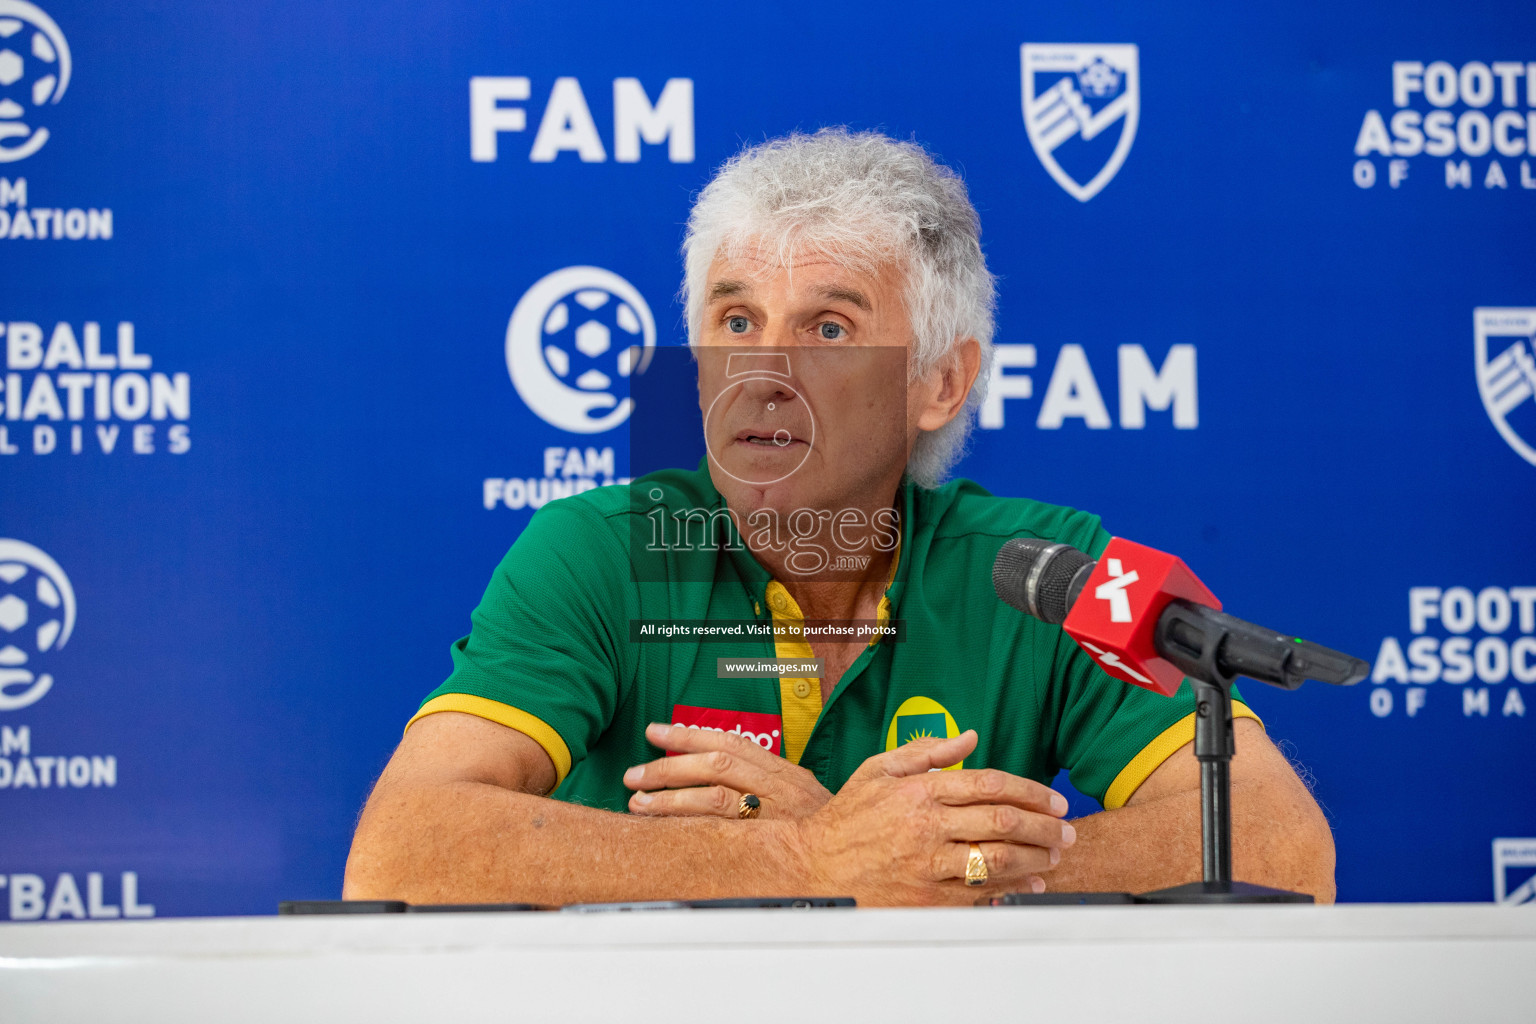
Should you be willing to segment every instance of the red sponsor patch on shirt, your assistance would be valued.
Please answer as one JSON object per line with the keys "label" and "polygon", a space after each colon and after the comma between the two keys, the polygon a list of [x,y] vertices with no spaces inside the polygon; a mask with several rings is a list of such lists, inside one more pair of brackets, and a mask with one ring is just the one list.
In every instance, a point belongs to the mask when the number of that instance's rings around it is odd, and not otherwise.
{"label": "red sponsor patch on shirt", "polygon": [[[731,733],[743,736],[774,754],[782,756],[782,719],[780,715],[698,707],[678,704],[673,706],[672,725]],[[672,757],[675,752],[668,751],[667,755]]]}

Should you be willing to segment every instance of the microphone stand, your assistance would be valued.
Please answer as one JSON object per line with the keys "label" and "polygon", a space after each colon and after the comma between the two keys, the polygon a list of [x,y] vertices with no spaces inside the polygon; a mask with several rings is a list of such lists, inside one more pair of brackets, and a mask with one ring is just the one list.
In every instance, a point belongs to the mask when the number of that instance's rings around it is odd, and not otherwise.
{"label": "microphone stand", "polygon": [[[1230,763],[1235,751],[1230,689],[1238,675],[1224,671],[1217,663],[1217,651],[1228,633],[1220,622],[1191,608],[1187,614],[1170,605],[1171,614],[1164,614],[1158,624],[1158,648],[1191,680],[1197,701],[1194,749],[1201,776],[1201,820],[1203,880],[1134,896],[1139,904],[1314,903],[1311,895],[1232,880]],[[1292,684],[1281,688],[1294,689],[1303,682],[1299,677]]]}

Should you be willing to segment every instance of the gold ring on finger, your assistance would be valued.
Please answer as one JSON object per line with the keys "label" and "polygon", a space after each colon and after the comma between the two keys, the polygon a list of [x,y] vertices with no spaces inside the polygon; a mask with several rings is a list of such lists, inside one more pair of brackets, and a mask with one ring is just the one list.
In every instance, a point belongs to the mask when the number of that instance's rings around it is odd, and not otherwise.
{"label": "gold ring on finger", "polygon": [[738,819],[752,819],[758,817],[761,809],[761,803],[760,798],[753,794],[747,793],[741,796],[738,805]]}
{"label": "gold ring on finger", "polygon": [[972,841],[969,845],[969,851],[965,871],[965,885],[970,886],[980,886],[986,884],[989,876],[987,867],[980,845]]}

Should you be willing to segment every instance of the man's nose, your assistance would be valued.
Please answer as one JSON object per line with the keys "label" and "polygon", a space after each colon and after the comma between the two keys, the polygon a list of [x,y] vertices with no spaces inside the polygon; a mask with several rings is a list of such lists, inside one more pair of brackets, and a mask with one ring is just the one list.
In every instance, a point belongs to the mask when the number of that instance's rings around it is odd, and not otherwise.
{"label": "man's nose", "polygon": [[745,397],[754,402],[765,403],[792,400],[797,394],[793,384],[793,353],[780,348],[754,346],[746,350],[730,353],[727,363],[727,384],[740,382]]}
{"label": "man's nose", "polygon": [[743,396],[756,403],[785,403],[798,398],[798,393],[793,387],[790,379],[779,374],[757,371],[742,379]]}

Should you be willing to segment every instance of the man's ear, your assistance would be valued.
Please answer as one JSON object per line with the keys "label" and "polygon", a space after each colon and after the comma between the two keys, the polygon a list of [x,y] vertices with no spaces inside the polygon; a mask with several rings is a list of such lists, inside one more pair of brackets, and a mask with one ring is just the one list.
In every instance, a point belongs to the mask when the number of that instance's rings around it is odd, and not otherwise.
{"label": "man's ear", "polygon": [[966,338],[958,344],[943,367],[935,371],[939,378],[929,385],[937,388],[923,407],[918,411],[917,426],[924,431],[937,430],[952,420],[962,409],[979,373],[980,361],[980,345],[975,338]]}

